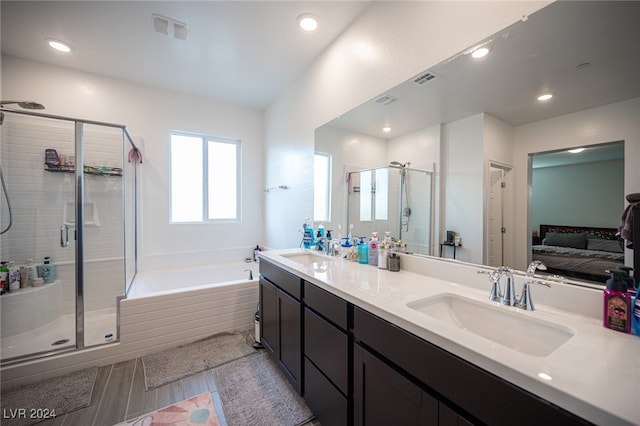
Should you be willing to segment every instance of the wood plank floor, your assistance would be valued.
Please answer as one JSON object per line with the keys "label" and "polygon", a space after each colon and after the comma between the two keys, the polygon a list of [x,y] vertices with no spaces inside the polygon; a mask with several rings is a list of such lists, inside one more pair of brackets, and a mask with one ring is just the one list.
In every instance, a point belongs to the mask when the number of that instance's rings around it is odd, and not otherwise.
{"label": "wood plank floor", "polygon": [[[39,425],[66,426],[111,426],[118,423],[170,405],[207,391],[211,392],[216,410],[218,414],[221,426],[226,426],[221,403],[211,371],[211,369],[149,391],[145,391],[144,374],[141,358],[99,368],[90,405],[82,409],[39,423]],[[320,426],[318,421],[310,421],[303,426]]]}

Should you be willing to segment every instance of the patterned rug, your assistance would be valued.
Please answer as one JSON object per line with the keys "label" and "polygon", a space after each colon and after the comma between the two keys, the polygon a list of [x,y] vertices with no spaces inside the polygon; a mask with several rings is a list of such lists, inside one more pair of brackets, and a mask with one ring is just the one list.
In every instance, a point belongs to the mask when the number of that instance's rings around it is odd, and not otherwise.
{"label": "patterned rug", "polygon": [[201,394],[169,406],[130,420],[120,423],[114,426],[156,426],[165,425],[187,426],[191,425],[198,426],[219,426],[220,424],[213,403],[211,394],[208,392]]}

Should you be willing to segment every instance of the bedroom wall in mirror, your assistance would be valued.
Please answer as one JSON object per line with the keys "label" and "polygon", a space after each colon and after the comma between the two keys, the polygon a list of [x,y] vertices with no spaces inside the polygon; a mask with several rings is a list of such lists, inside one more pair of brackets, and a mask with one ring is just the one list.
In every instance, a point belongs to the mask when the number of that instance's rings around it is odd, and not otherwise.
{"label": "bedroom wall in mirror", "polygon": [[[640,56],[632,54],[640,37],[640,26],[636,22],[640,12],[640,2],[573,1],[555,2],[489,38],[482,40],[450,59],[438,64],[316,129],[316,151],[330,152],[334,159],[332,219],[346,222],[345,163],[364,169],[388,165],[391,161],[410,162],[412,167],[434,171],[434,245],[445,240],[447,231],[455,231],[463,243],[457,250],[457,260],[492,266],[497,262],[523,271],[532,260],[532,235],[542,225],[579,226],[613,228],[616,223],[593,221],[577,223],[575,213],[567,224],[564,217],[549,218],[533,216],[536,205],[532,204],[531,155],[617,142],[624,150],[621,168],[608,165],[611,176],[622,176],[622,184],[607,194],[618,201],[606,202],[610,213],[619,217],[625,206],[624,194],[640,191],[640,127],[637,122],[640,115]],[[493,239],[503,245],[499,262],[491,253],[490,193],[494,164],[506,172],[508,193],[503,197],[502,238]],[[480,46],[489,47],[489,55],[475,60],[470,53]],[[582,211],[601,214],[604,203]],[[632,265],[632,255],[628,249],[624,253],[626,265]],[[553,94],[546,102],[535,99],[543,93]],[[582,189],[580,193],[585,198],[591,189]]]}
{"label": "bedroom wall in mirror", "polygon": [[621,213],[624,209],[624,141],[575,147],[558,151],[531,154],[531,190],[530,213],[532,232],[532,260],[542,260],[550,273],[603,283],[610,276],[606,271],[624,265],[624,254],[623,243],[617,236]]}

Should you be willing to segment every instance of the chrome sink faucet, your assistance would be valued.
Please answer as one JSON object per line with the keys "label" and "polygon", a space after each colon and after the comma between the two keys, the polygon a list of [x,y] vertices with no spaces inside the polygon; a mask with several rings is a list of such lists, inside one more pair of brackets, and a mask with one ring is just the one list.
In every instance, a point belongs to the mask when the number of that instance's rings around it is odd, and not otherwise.
{"label": "chrome sink faucet", "polygon": [[[522,309],[532,311],[534,307],[531,297],[530,285],[533,284],[551,287],[550,284],[536,280],[531,280],[524,283],[519,301],[515,291],[514,279],[512,269],[503,266],[496,269],[489,274],[489,278],[492,283],[492,287],[489,299],[493,301],[497,301],[504,305],[511,306],[515,306]],[[541,263],[532,262],[527,271],[527,277],[533,277],[533,272],[536,268],[540,268],[540,265],[545,266]],[[503,275],[506,276],[505,287],[503,294],[500,289],[500,280]]]}

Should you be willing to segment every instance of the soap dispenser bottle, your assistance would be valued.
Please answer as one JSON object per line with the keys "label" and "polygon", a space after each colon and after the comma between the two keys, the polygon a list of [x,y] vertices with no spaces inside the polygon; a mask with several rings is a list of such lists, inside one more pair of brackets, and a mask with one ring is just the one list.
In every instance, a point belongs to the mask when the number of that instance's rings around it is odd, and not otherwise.
{"label": "soap dispenser bottle", "polygon": [[361,264],[368,264],[369,260],[368,250],[368,246],[364,241],[364,237],[360,237],[360,240],[357,246],[358,263]]}
{"label": "soap dispenser bottle", "polygon": [[611,270],[611,278],[606,281],[606,288],[604,291],[604,312],[603,323],[605,327],[622,332],[629,333],[631,326],[631,302],[629,294],[627,292],[627,284],[624,280],[624,271],[616,270]]}
{"label": "soap dispenser bottle", "polygon": [[371,265],[378,266],[378,254],[379,248],[378,233],[373,231],[372,237],[368,244],[368,263]]}
{"label": "soap dispenser bottle", "polygon": [[43,264],[38,265],[37,269],[39,277],[43,278],[45,284],[49,284],[55,282],[55,265],[50,262],[50,257],[46,256],[44,259]]}

